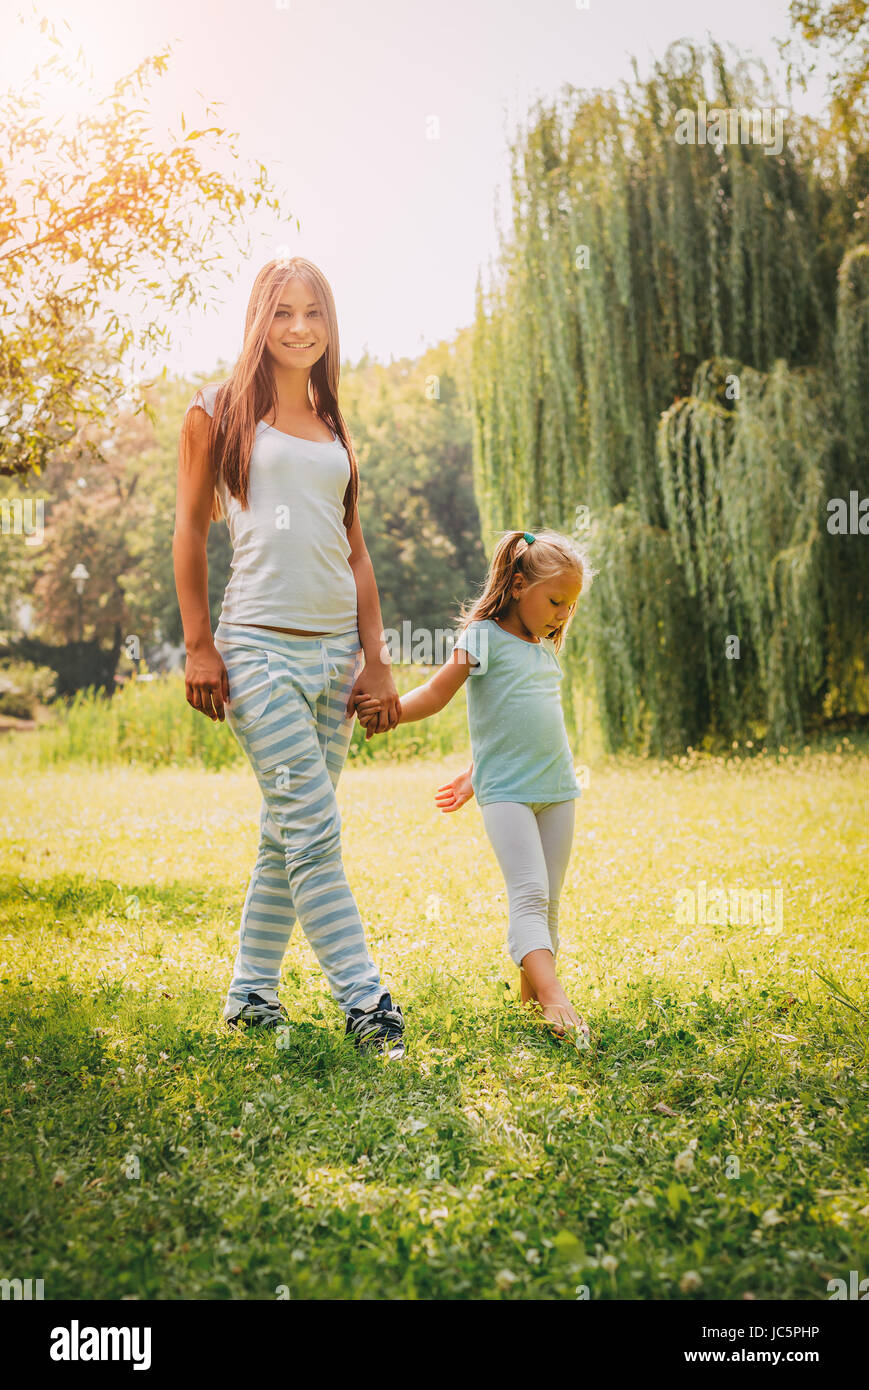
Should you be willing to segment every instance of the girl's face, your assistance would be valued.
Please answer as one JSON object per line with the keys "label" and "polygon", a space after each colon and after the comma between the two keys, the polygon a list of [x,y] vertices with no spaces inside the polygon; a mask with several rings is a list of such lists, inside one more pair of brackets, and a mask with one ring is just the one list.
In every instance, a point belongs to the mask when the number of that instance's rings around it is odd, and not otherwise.
{"label": "girl's face", "polygon": [[300,278],[292,278],[283,288],[267,338],[266,345],[276,365],[309,372],[325,351],[328,339],[324,316],[308,286]]}
{"label": "girl's face", "polygon": [[574,609],[581,591],[581,580],[571,568],[530,586],[525,576],[520,573],[514,577],[512,595],[516,606],[515,610],[522,623],[534,636],[545,638],[554,637],[567,621]]}

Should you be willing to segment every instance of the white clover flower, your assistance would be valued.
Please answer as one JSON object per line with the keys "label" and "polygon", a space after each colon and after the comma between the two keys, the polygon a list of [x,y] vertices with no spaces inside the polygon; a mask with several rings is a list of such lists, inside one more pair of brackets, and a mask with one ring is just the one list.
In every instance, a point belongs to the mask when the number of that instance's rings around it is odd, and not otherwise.
{"label": "white clover flower", "polygon": [[495,1277],[495,1283],[500,1289],[505,1290],[509,1288],[517,1281],[517,1277],[513,1272],[508,1269],[501,1269]]}
{"label": "white clover flower", "polygon": [[686,1149],[677,1155],[674,1161],[674,1167],[676,1172],[680,1174],[688,1174],[693,1170],[694,1160],[694,1154],[690,1149]]}
{"label": "white clover flower", "polygon": [[600,1267],[610,1274],[614,1274],[619,1262],[617,1258],[609,1253],[600,1258]]}
{"label": "white clover flower", "polygon": [[689,1270],[682,1275],[679,1285],[681,1291],[685,1293],[690,1293],[700,1288],[702,1284],[702,1279],[699,1273],[694,1270]]}

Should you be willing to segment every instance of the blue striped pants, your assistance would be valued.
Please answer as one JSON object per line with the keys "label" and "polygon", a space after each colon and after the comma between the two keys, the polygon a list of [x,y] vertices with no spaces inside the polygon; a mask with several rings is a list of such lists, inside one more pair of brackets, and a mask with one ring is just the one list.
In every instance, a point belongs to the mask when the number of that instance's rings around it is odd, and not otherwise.
{"label": "blue striped pants", "polygon": [[242,911],[238,950],[224,1016],[237,1012],[250,992],[276,991],[282,962],[297,917],[326,977],[333,997],[343,1010],[377,1004],[383,992],[379,972],[368,951],[360,915],[345,876],[340,841],[341,819],[334,790],[348,751],[354,719],[345,714],[346,703],[363,662],[358,630],[324,638],[293,635],[220,621],[214,641],[227,669],[230,695],[226,718],[253,768],[263,796],[258,853]]}

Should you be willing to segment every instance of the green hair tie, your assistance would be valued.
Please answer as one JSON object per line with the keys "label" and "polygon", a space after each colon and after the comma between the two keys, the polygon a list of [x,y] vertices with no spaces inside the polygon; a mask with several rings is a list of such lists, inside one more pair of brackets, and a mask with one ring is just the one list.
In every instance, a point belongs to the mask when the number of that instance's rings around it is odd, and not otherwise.
{"label": "green hair tie", "polygon": [[536,536],[526,530],[523,534],[524,538],[529,546],[536,540]]}

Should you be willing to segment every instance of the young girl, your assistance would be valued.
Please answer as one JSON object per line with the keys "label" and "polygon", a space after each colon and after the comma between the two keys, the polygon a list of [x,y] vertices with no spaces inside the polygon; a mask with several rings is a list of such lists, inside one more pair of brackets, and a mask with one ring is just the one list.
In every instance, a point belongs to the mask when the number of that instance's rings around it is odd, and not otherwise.
{"label": "young girl", "polygon": [[[362,692],[378,700],[377,732],[394,727],[401,709],[389,667],[381,660],[382,622],[376,582],[357,513],[358,467],[338,402],[339,342],[334,300],[326,279],[310,261],[269,262],[256,276],[247,311],[242,352],[228,381],[199,390],[189,405],[181,435],[174,552],[176,583],[187,651],[186,688],[188,703],[214,721],[227,718],[254,771],[263,795],[259,850],[243,907],[237,956],[224,1012],[228,1025],[273,1027],[288,1017],[277,996],[281,963],[297,916],[346,1019],[346,1035],[393,1058],[403,1055],[403,1020],[367,950],[362,923],[344,873],[335,787],[349,748],[355,703]],[[209,617],[206,545],[210,519],[226,518],[234,553],[215,637]]]}
{"label": "young girl", "polygon": [[[510,530],[499,539],[481,596],[461,616],[461,631],[449,659],[432,678],[401,698],[399,723],[425,719],[443,708],[470,676],[468,710],[473,762],[468,771],[437,791],[436,802],[444,812],[456,810],[475,793],[488,835],[505,878],[509,909],[508,950],[520,972],[521,1002],[535,1004],[556,1036],[569,1036],[576,1045],[587,1045],[591,1030],[568,1000],[556,974],[558,901],[572,846],[576,797],[581,795],[567,738],[559,692],[562,671],[557,656],[580,593],[587,591],[594,573],[585,554],[562,534],[547,529],[537,534]],[[381,709],[375,696],[361,700],[356,712],[371,737]]]}

